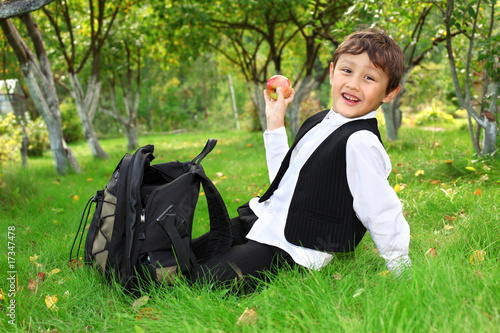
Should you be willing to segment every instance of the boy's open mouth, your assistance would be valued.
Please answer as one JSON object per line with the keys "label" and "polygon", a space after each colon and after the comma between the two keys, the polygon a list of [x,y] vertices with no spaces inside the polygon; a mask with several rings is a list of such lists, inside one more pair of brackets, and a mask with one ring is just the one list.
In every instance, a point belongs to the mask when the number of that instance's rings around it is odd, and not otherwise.
{"label": "boy's open mouth", "polygon": [[346,93],[342,93],[342,97],[348,101],[353,102],[358,102],[360,101],[357,97],[350,95]]}

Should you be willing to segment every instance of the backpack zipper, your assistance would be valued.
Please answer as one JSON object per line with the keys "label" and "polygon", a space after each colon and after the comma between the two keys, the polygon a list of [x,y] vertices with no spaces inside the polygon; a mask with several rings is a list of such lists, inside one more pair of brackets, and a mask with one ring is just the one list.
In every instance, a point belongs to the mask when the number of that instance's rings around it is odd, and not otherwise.
{"label": "backpack zipper", "polygon": [[145,215],[145,208],[142,208],[140,217],[140,221],[141,223],[145,223],[146,222]]}

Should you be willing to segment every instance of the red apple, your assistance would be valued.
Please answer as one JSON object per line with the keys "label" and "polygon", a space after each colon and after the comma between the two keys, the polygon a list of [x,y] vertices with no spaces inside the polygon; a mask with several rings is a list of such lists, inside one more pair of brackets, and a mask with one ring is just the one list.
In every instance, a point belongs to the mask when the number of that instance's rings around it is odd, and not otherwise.
{"label": "red apple", "polygon": [[267,83],[267,92],[269,97],[275,100],[279,99],[276,90],[279,86],[284,95],[284,98],[288,98],[291,94],[292,91],[291,84],[288,78],[282,75],[275,75],[270,78]]}

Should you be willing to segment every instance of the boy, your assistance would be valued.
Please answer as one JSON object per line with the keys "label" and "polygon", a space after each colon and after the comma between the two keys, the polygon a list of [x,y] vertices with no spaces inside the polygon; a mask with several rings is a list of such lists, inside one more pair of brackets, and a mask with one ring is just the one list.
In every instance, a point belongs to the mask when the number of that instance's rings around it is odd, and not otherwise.
{"label": "boy", "polygon": [[375,117],[376,110],[384,103],[390,102],[399,92],[403,66],[403,54],[398,45],[383,32],[369,29],[350,34],[335,52],[330,67],[330,81],[333,104],[331,109],[320,112],[306,120],[298,132],[293,144],[289,150],[284,121],[287,106],[293,101],[294,91],[286,100],[278,88],[278,101],[271,100],[265,91],[267,126],[264,136],[267,162],[271,186],[261,198],[254,198],[239,210],[239,217],[233,219],[233,226],[243,228],[246,238],[234,233],[235,244],[202,261],[200,266],[191,273],[192,282],[205,280],[227,283],[243,276],[251,284],[251,277],[263,278],[263,273],[287,263],[317,269],[324,267],[333,257],[332,253],[352,251],[368,230],[389,270],[398,276],[411,263],[408,254],[410,234],[409,227],[402,213],[401,203],[387,180],[391,170],[390,160],[382,145]]}

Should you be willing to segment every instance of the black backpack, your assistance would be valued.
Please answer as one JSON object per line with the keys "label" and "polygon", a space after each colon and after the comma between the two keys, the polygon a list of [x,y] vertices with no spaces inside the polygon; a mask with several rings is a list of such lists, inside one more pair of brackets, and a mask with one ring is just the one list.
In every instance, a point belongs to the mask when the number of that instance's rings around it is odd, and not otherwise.
{"label": "black backpack", "polygon": [[198,200],[201,182],[208,204],[211,237],[203,257],[208,259],[232,242],[232,238],[229,217],[223,199],[214,185],[206,175],[200,163],[218,142],[210,138],[201,153],[190,162],[171,162],[152,165],[154,146],[148,145],[137,150],[134,155],[126,154],[119,163],[107,185],[103,190],[99,190],[88,202],[70,253],[70,261],[76,261],[72,257],[73,250],[79,234],[79,250],[92,204],[96,202],[96,208],[91,221],[86,239],[84,260],[87,264],[95,266],[101,272],[109,276],[114,276],[126,290],[130,290],[138,287],[141,281],[150,281],[170,283],[173,277],[179,274],[189,274],[192,268],[198,264],[191,247],[191,235],[195,208]]}

